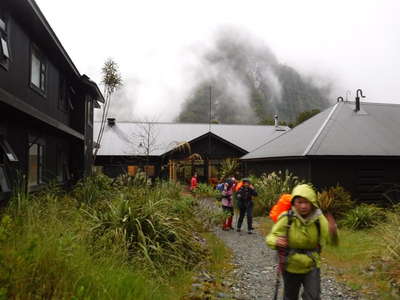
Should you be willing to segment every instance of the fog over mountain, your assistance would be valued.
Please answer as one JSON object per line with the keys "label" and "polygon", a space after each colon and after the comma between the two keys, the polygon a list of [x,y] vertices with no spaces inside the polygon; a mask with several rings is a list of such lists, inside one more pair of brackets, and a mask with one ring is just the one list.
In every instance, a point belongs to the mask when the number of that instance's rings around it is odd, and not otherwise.
{"label": "fog over mountain", "polygon": [[253,37],[249,32],[233,27],[224,27],[218,31],[212,44],[199,58],[201,62],[194,73],[198,81],[193,87],[183,104],[182,109],[177,118],[178,122],[208,122],[210,117],[210,98],[211,100],[211,120],[220,123],[241,123],[252,124],[262,122],[278,114],[280,119],[289,122],[293,122],[300,112],[313,109],[325,109],[329,104],[329,99],[332,82],[320,83],[324,80],[304,76],[292,67],[280,63],[274,54],[264,42]]}

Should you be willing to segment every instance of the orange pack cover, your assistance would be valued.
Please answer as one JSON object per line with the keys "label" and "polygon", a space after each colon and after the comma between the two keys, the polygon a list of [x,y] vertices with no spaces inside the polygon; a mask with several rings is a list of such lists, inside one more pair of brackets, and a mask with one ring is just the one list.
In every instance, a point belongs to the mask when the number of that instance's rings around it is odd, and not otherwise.
{"label": "orange pack cover", "polygon": [[279,199],[278,201],[272,208],[269,215],[270,217],[273,221],[275,223],[277,222],[279,215],[285,211],[289,210],[291,206],[291,202],[292,196],[289,194],[282,194]]}
{"label": "orange pack cover", "polygon": [[235,186],[235,192],[239,191],[239,190],[243,185],[243,181],[238,182]]}

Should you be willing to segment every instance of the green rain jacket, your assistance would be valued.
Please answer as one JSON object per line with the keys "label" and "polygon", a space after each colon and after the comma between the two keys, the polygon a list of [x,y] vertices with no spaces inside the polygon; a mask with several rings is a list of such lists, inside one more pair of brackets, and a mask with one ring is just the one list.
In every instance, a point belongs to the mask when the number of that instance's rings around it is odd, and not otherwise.
{"label": "green rain jacket", "polygon": [[[292,205],[293,214],[291,226],[289,231],[288,244],[289,244],[286,271],[291,273],[304,274],[309,272],[315,267],[320,268],[321,261],[319,252],[316,250],[320,245],[321,249],[327,243],[329,238],[328,227],[328,221],[322,213],[318,206],[316,193],[309,185],[304,184],[294,187],[292,194],[292,199],[298,195],[309,200],[315,208],[311,215],[305,219],[298,214]],[[269,247],[273,249],[277,249],[276,244],[277,237],[285,237],[287,233],[288,218],[286,212],[280,215],[277,222],[273,227],[270,233],[266,238],[266,242]],[[320,225],[320,234],[318,234],[318,228],[315,222],[319,219]],[[302,250],[309,250],[306,254]],[[300,249],[300,253],[295,249]]]}

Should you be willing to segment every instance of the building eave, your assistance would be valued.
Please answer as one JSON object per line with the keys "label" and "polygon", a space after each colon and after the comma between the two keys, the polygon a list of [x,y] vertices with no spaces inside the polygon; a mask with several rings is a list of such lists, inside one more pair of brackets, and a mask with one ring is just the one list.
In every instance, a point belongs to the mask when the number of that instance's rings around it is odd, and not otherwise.
{"label": "building eave", "polygon": [[0,101],[8,105],[17,110],[22,112],[47,124],[72,136],[81,140],[85,139],[84,135],[73,129],[53,118],[40,111],[28,104],[4,90],[0,87]]}

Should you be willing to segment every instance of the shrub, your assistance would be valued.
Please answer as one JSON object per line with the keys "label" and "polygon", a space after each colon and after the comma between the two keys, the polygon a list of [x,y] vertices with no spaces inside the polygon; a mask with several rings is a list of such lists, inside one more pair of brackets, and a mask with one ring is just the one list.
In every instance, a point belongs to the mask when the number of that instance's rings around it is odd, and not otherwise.
{"label": "shrub", "polygon": [[255,207],[254,209],[255,215],[260,213],[265,214],[266,211],[269,211],[276,202],[281,194],[286,193],[290,193],[295,186],[299,184],[304,183],[304,180],[300,180],[297,176],[295,176],[287,170],[283,173],[280,171],[271,173],[267,175],[266,174],[262,175],[259,179],[251,177],[251,179],[257,191],[258,195],[255,199]]}
{"label": "shrub", "polygon": [[85,210],[91,224],[93,240],[102,240],[106,247],[121,239],[125,242],[127,247],[136,260],[142,261],[153,270],[164,270],[168,273],[173,272],[183,265],[187,267],[193,266],[201,258],[199,244],[193,238],[192,233],[193,229],[189,221],[193,213],[190,208],[192,201],[188,198],[167,198],[169,194],[174,196],[174,192],[169,192],[168,189],[174,189],[178,186],[161,183],[154,187],[131,188],[115,197],[101,210],[97,208]]}
{"label": "shrub", "polygon": [[204,183],[200,183],[193,192],[195,196],[200,197],[216,197],[221,193],[218,191],[210,185]]}
{"label": "shrub", "polygon": [[[172,290],[175,274],[183,274],[203,258],[203,249],[193,233],[194,229],[191,222],[193,215],[193,198],[180,196],[179,184],[160,182],[151,187],[122,187],[117,190],[110,187],[110,178],[95,176],[79,183],[72,193],[77,199],[67,195],[60,195],[56,189],[30,196],[28,205],[20,205],[20,199],[14,197],[9,206],[3,209],[3,213],[0,217],[0,297],[15,299],[172,299],[182,298],[180,294]],[[96,193],[91,198],[90,192]]]}
{"label": "shrub", "polygon": [[344,188],[339,185],[335,187],[331,187],[328,189],[324,190],[320,193],[318,193],[318,199],[319,205],[321,209],[324,213],[331,213],[335,218],[339,218],[343,216],[347,211],[354,207],[354,203],[351,198],[351,195]]}
{"label": "shrub", "polygon": [[151,179],[147,176],[145,172],[144,172],[140,170],[133,176],[132,176],[126,173],[124,174],[119,175],[118,177],[113,180],[113,185],[120,186],[140,187],[148,185],[151,185]]}
{"label": "shrub", "polygon": [[239,163],[237,159],[232,158],[228,158],[224,160],[223,160],[221,165],[219,173],[220,173],[220,181],[229,177],[233,177],[236,173],[236,172],[239,167]]}
{"label": "shrub", "polygon": [[74,188],[72,193],[73,197],[77,199],[79,203],[89,204],[93,204],[101,200],[105,200],[111,198],[113,194],[112,179],[102,174],[98,174],[100,175],[91,176],[84,179],[80,180]]}
{"label": "shrub", "polygon": [[381,222],[385,221],[386,216],[383,209],[373,205],[362,204],[352,209],[345,213],[344,217],[341,221],[340,224],[354,230],[364,229],[373,227]]}

